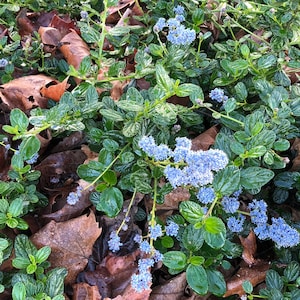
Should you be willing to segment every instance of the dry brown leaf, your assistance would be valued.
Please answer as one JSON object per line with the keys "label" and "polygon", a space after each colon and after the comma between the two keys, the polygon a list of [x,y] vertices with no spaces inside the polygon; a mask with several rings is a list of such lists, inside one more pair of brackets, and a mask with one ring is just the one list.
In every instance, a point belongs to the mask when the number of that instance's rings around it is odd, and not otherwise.
{"label": "dry brown leaf", "polygon": [[256,238],[256,237],[253,231],[251,230],[249,234],[246,238],[244,238],[241,236],[239,236],[241,243],[243,247],[243,251],[242,256],[245,262],[249,265],[253,265],[256,261],[255,257],[257,249]]}
{"label": "dry brown leaf", "polygon": [[267,270],[269,269],[270,265],[268,262],[261,261],[255,265],[251,267],[245,266],[246,267],[241,267],[235,275],[228,281],[227,282],[227,290],[223,297],[227,297],[233,295],[238,294],[240,297],[245,294],[242,285],[245,280],[247,280],[251,282],[252,286],[256,286],[257,285],[265,280]]}
{"label": "dry brown leaf", "polygon": [[68,82],[69,76],[62,81],[63,82],[55,81],[49,82],[49,83],[41,88],[40,92],[43,97],[52,99],[53,100],[57,102],[58,102],[70,85]]}
{"label": "dry brown leaf", "polygon": [[26,35],[31,35],[37,29],[36,26],[34,26],[33,22],[28,18],[27,14],[27,10],[26,8],[22,8],[18,14],[16,18],[17,24],[19,29],[19,33],[21,36],[22,37]]}
{"label": "dry brown leaf", "polygon": [[182,187],[178,187],[169,193],[165,195],[164,199],[164,203],[160,205],[158,205],[158,209],[161,210],[167,210],[178,209],[179,202],[189,200],[190,196],[188,189]]}
{"label": "dry brown leaf", "polygon": [[292,150],[295,154],[295,156],[292,161],[292,166],[289,171],[299,171],[300,169],[300,138],[295,138],[293,143],[291,147],[291,152]]}
{"label": "dry brown leaf", "polygon": [[150,300],[179,300],[183,299],[184,295],[185,288],[187,284],[186,280],[186,276],[185,272],[183,272],[175,277],[160,285],[153,288],[153,289],[150,296]]}
{"label": "dry brown leaf", "polygon": [[214,144],[216,136],[218,133],[218,129],[216,125],[215,125],[205,131],[196,137],[192,140],[192,150],[196,150],[194,151],[201,150],[208,150],[210,146]]}
{"label": "dry brown leaf", "polygon": [[75,300],[101,300],[102,298],[96,286],[90,286],[89,284],[82,282],[81,283],[77,283],[72,286],[73,290],[73,295],[72,299]]}
{"label": "dry brown leaf", "polygon": [[[67,61],[69,65],[71,65],[76,69],[78,69],[82,60],[86,57],[90,55],[90,51],[88,46],[83,40],[76,32],[75,30],[71,30],[71,32],[66,35],[61,39],[60,44],[61,44],[60,48],[59,48],[62,53]],[[81,82],[77,79],[77,83]]]}
{"label": "dry brown leaf", "polygon": [[54,47],[58,46],[60,39],[61,41],[62,36],[58,29],[57,28],[49,27],[43,27],[41,26],[38,31],[39,34],[44,45],[49,45]]}
{"label": "dry brown leaf", "polygon": [[48,98],[41,96],[40,91],[41,88],[51,82],[55,81],[55,79],[48,76],[41,74],[37,75],[32,75],[26,76],[19,78],[13,80],[0,86],[0,97],[2,101],[11,109],[16,108],[26,111],[36,107],[47,108]]}
{"label": "dry brown leaf", "polygon": [[108,24],[113,24],[117,23],[120,18],[120,11],[125,9],[126,8],[127,8],[135,3],[135,0],[121,0],[123,1],[119,1],[118,5],[109,7],[108,11],[108,15],[106,20]]}
{"label": "dry brown leaf", "polygon": [[94,243],[100,235],[102,231],[95,219],[94,212],[90,211],[89,215],[84,215],[65,222],[59,223],[52,221],[31,237],[31,240],[37,248],[40,248],[47,245],[51,247],[51,255],[48,257],[52,268],[59,267],[64,267],[68,270],[68,274],[65,280],[65,284],[72,284],[74,283],[79,272],[83,271],[87,264],[89,256],[91,255]]}
{"label": "dry brown leaf", "polygon": [[72,21],[68,15],[63,15],[65,16],[61,17],[56,14],[52,17],[51,23],[50,21],[49,27],[52,27],[58,29],[62,37],[63,37],[71,31],[73,30],[79,34],[79,31],[74,22],[75,21]]}

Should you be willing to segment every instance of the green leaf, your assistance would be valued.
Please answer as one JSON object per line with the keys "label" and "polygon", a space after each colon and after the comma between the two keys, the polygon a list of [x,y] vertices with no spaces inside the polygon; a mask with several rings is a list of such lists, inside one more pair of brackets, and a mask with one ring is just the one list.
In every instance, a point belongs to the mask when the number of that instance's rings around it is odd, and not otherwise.
{"label": "green leaf", "polygon": [[121,209],[123,205],[123,197],[122,193],[118,188],[114,187],[110,187],[105,190],[101,193],[100,200],[96,207],[96,209],[103,212],[109,217],[113,217],[117,216]]}
{"label": "green leaf", "polygon": [[226,283],[224,277],[222,273],[216,270],[207,269],[206,271],[207,275],[208,285],[208,291],[217,296],[221,296],[220,297],[224,295],[226,291]]}
{"label": "green leaf", "polygon": [[5,198],[1,198],[0,201],[0,212],[5,213],[6,213],[9,207],[9,203],[8,202]]}
{"label": "green leaf", "polygon": [[268,270],[266,276],[266,280],[265,278],[266,284],[268,289],[277,289],[280,291],[283,287],[284,286],[283,281],[280,275],[276,271],[271,269],[272,270]]}
{"label": "green leaf", "polygon": [[112,109],[107,108],[105,109],[100,109],[100,114],[101,112],[102,116],[108,120],[114,121],[115,122],[119,122],[124,120],[124,119],[123,115],[119,112],[116,111]]}
{"label": "green leaf", "polygon": [[126,111],[138,112],[142,112],[144,110],[144,106],[142,104],[138,104],[136,101],[132,100],[121,100],[116,103],[116,104],[118,107]]}
{"label": "green leaf", "polygon": [[197,294],[204,295],[208,292],[208,283],[207,274],[205,270],[202,266],[189,265],[186,271],[186,277],[188,285],[194,290]]}
{"label": "green leaf", "polygon": [[8,240],[4,238],[0,238],[0,251],[2,251],[7,248],[8,248],[9,244]]}
{"label": "green leaf", "polygon": [[106,171],[104,175],[102,177],[105,182],[112,186],[115,185],[116,185],[117,181],[117,176],[115,172],[111,170],[107,170],[109,171]]}
{"label": "green leaf", "polygon": [[47,279],[45,287],[45,292],[51,297],[53,297],[53,300],[56,299],[55,297],[63,294],[64,290],[64,280],[68,273],[66,269],[64,268],[54,268],[47,273]]}
{"label": "green leaf", "polygon": [[214,177],[213,184],[214,190],[222,195],[230,195],[234,192],[239,189],[240,185],[240,171],[237,167],[233,166],[228,166],[223,169],[217,172]]}
{"label": "green leaf", "polygon": [[196,230],[192,224],[189,224],[184,230],[183,234],[182,235],[182,242],[184,247],[188,250],[192,252],[196,252],[196,251],[200,250],[204,242],[203,232],[203,228],[197,229]]}
{"label": "green leaf", "polygon": [[174,245],[174,240],[169,236],[163,236],[161,239],[161,243],[163,247],[168,248],[172,248]]}
{"label": "green leaf", "polygon": [[[113,152],[109,151],[104,148],[102,148],[99,153],[98,157],[98,161],[102,164],[103,164],[104,167],[106,167],[110,165],[114,158],[114,156]],[[91,165],[90,163],[89,165]]]}
{"label": "green leaf", "polygon": [[19,132],[17,125],[16,127],[15,127],[8,125],[3,125],[2,128],[4,131],[8,133],[13,135],[17,135]]}
{"label": "green leaf", "polygon": [[138,134],[141,128],[141,124],[142,123],[138,122],[133,121],[135,120],[125,121],[122,130],[122,134],[126,137],[132,137]]}
{"label": "green leaf", "polygon": [[296,281],[300,274],[300,267],[298,262],[294,261],[291,261],[285,269],[284,267],[284,273],[283,273],[287,280],[290,282]]}
{"label": "green leaf", "polygon": [[205,262],[205,258],[202,256],[193,256],[189,259],[189,263],[196,266],[201,265]]}
{"label": "green leaf", "polygon": [[103,147],[108,151],[111,152],[113,152],[119,149],[119,143],[111,139],[104,139],[102,143]]}
{"label": "green leaf", "polygon": [[261,132],[264,126],[264,122],[261,121],[264,120],[263,114],[259,111],[256,111],[246,116],[245,121],[245,133],[250,136],[255,136]]}
{"label": "green leaf", "polygon": [[189,83],[185,83],[178,86],[175,90],[176,95],[179,97],[186,97],[196,93],[201,93],[201,91],[197,85]]}
{"label": "green leaf", "polygon": [[163,264],[169,268],[178,270],[182,270],[186,267],[187,261],[186,255],[183,252],[179,251],[169,251],[163,254]]}
{"label": "green leaf", "polygon": [[257,62],[257,65],[259,69],[269,69],[271,67],[276,65],[277,61],[276,57],[272,54],[267,54],[260,57]]}
{"label": "green leaf", "polygon": [[248,190],[255,189],[261,189],[262,186],[266,184],[274,177],[274,173],[272,170],[266,169],[259,167],[249,167],[241,170],[241,177],[240,182],[243,187]]}
{"label": "green leaf", "polygon": [[160,64],[156,64],[156,77],[157,85],[167,93],[168,93],[173,90],[174,85],[175,81],[169,77],[169,76],[167,72],[164,67]]}
{"label": "green leaf", "polygon": [[81,178],[88,182],[91,182],[101,175],[102,172],[91,168],[90,169],[88,165],[80,165],[77,170],[77,172],[80,177]]}
{"label": "green leaf", "polygon": [[203,215],[204,215],[202,207],[198,203],[190,201],[182,201],[179,206],[179,210],[181,214],[189,223],[194,224],[202,220]]}
{"label": "green leaf", "polygon": [[16,109],[11,110],[10,115],[10,122],[12,127],[17,127],[20,132],[28,131],[27,130],[27,128],[29,124],[29,120],[25,113],[19,109],[18,108],[14,108]]}
{"label": "green leaf", "polygon": [[8,212],[14,217],[20,216],[23,210],[23,200],[21,198],[17,198],[13,200],[10,205],[8,209]]}
{"label": "green leaf", "polygon": [[284,139],[280,139],[280,140],[275,141],[273,145],[273,149],[276,151],[285,151],[289,149],[290,147],[290,142],[288,140]]}
{"label": "green leaf", "polygon": [[229,113],[235,110],[236,106],[236,100],[233,98],[229,98],[225,103],[223,106],[226,112]]}
{"label": "green leaf", "polygon": [[84,40],[88,43],[98,43],[101,38],[100,33],[99,31],[95,29],[91,26],[88,26],[86,25],[81,28],[81,35]]}
{"label": "green leaf", "polygon": [[13,267],[17,268],[18,269],[23,269],[27,268],[27,267],[30,263],[29,259],[24,257],[17,257],[13,259],[12,263]]}
{"label": "green leaf", "polygon": [[208,232],[213,233],[211,234],[216,234],[222,232],[226,232],[226,228],[223,222],[220,218],[212,216],[208,217],[209,218],[204,219],[204,229]]}
{"label": "green leaf", "polygon": [[248,96],[248,91],[246,85],[242,82],[238,82],[235,86],[234,88],[235,94],[234,94],[238,101],[239,100],[241,102],[246,100]]}
{"label": "green leaf", "polygon": [[12,292],[12,299],[15,300],[25,300],[26,298],[26,289],[25,285],[21,282],[17,282],[13,287]]}
{"label": "green leaf", "polygon": [[34,264],[29,264],[26,269],[27,274],[31,274],[35,273],[36,269],[37,271],[37,266]]}
{"label": "green leaf", "polygon": [[204,239],[207,244],[211,247],[215,249],[219,249],[220,248],[225,244],[226,238],[226,232],[222,232],[214,234],[207,231],[204,231]]}
{"label": "green leaf", "polygon": [[252,294],[253,290],[253,286],[251,282],[249,280],[245,280],[242,284],[243,290],[244,288],[245,293],[250,294]]}
{"label": "green leaf", "polygon": [[232,143],[230,143],[230,147],[231,151],[237,155],[243,154],[245,152],[245,148],[244,148],[243,144],[236,141],[232,141]]}
{"label": "green leaf", "polygon": [[243,57],[247,59],[249,57],[250,51],[249,47],[245,44],[242,44],[240,48],[241,53]]}
{"label": "green leaf", "polygon": [[37,263],[41,263],[47,260],[51,252],[51,248],[49,246],[45,246],[43,247],[37,251],[36,255],[35,256],[36,261]]}
{"label": "green leaf", "polygon": [[20,257],[19,256],[27,258],[29,254],[34,255],[36,254],[37,250],[35,246],[32,243],[27,236],[23,234],[18,234],[15,240],[14,247],[16,257]]}
{"label": "green leaf", "polygon": [[31,136],[31,137],[24,139],[23,140],[20,145],[19,148],[19,150],[24,160],[30,159],[33,155],[39,151],[40,147],[40,143],[39,139],[35,136]]}
{"label": "green leaf", "polygon": [[18,225],[18,221],[14,218],[10,218],[6,220],[6,223],[8,227],[12,228],[16,228]]}
{"label": "green leaf", "polygon": [[246,153],[247,158],[255,158],[263,156],[266,152],[267,151],[266,147],[261,145],[262,146],[257,146],[250,149],[247,154]]}

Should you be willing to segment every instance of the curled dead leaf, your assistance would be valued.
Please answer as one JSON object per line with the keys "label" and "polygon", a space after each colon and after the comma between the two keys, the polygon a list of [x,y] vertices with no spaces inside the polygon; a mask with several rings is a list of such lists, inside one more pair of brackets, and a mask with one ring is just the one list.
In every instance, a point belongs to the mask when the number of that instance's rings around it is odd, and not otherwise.
{"label": "curled dead leaf", "polygon": [[41,88],[40,92],[43,97],[52,99],[53,100],[57,102],[58,102],[64,93],[70,85],[67,81],[68,81],[69,77],[66,77],[62,82],[54,81],[50,82]]}
{"label": "curled dead leaf", "polygon": [[246,267],[241,267],[235,275],[227,281],[227,290],[223,297],[227,297],[233,295],[238,294],[240,297],[245,294],[242,285],[245,280],[247,280],[251,282],[252,286],[255,286],[264,281],[266,276],[266,273],[271,265],[267,262],[263,261],[258,261],[257,264],[251,267],[245,266]]}
{"label": "curled dead leaf", "polygon": [[65,222],[57,223],[54,221],[49,222],[46,226],[32,236],[31,241],[35,244],[37,248],[40,248],[47,245],[51,247],[51,253],[49,257],[49,260],[51,264],[51,268],[60,267],[64,267],[68,270],[68,274],[65,280],[65,284],[72,284],[74,283],[79,272],[83,271],[87,264],[89,256],[92,254],[93,246],[95,242],[100,235],[102,230],[99,226],[98,222],[96,222],[94,213],[90,211],[89,215],[84,215]]}
{"label": "curled dead leaf", "polygon": [[101,300],[102,298],[97,287],[98,286],[90,286],[89,284],[82,282],[81,283],[77,283],[72,286],[73,288],[73,299],[88,300]]}
{"label": "curled dead leaf", "polygon": [[201,150],[208,150],[210,146],[214,144],[215,140],[216,137],[218,133],[218,129],[216,125],[215,125],[205,131],[196,137],[192,140],[192,150],[196,150],[194,151]]}
{"label": "curled dead leaf", "polygon": [[251,230],[249,234],[246,238],[244,238],[241,236],[239,236],[241,243],[243,247],[243,251],[242,256],[245,262],[249,265],[253,265],[256,261],[257,260],[253,257],[256,255],[257,246],[256,241],[256,237],[253,231]]}
{"label": "curled dead leaf", "polygon": [[74,66],[75,69],[78,69],[82,60],[86,57],[90,55],[90,51],[88,46],[78,34],[73,30],[71,30],[71,32],[66,35],[61,39],[60,43],[61,45],[60,50],[64,56],[68,63],[70,65]]}
{"label": "curled dead leaf", "polygon": [[38,31],[39,34],[44,45],[48,45],[56,47],[61,39],[62,38],[61,34],[57,28],[49,27],[43,27],[41,26]]}
{"label": "curled dead leaf", "polygon": [[0,98],[10,109],[17,108],[26,111],[36,107],[47,108],[48,98],[41,96],[40,92],[41,88],[51,82],[55,81],[55,79],[42,74],[37,75],[32,75],[26,76],[19,78],[13,80],[0,86]]}

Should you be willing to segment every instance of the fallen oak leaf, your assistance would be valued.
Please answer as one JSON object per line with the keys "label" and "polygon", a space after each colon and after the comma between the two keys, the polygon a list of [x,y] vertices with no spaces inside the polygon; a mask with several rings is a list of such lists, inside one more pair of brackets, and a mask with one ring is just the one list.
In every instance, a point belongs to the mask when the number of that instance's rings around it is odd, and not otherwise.
{"label": "fallen oak leaf", "polygon": [[73,295],[72,299],[75,300],[79,299],[82,300],[101,300],[102,298],[97,287],[98,286],[92,286],[86,283],[82,282],[78,283],[77,283],[72,286],[73,290]]}
{"label": "fallen oak leaf", "polygon": [[58,102],[70,85],[68,82],[69,76],[68,75],[62,82],[54,81],[48,83],[44,86],[41,88],[40,92],[43,97],[52,99],[53,100],[57,102]]}
{"label": "fallen oak leaf", "polygon": [[26,111],[36,107],[47,108],[48,99],[40,95],[40,90],[41,88],[51,82],[55,81],[55,79],[51,77],[41,74],[36,75],[31,75],[18,78],[11,81],[0,86],[0,98],[10,109],[17,108]]}
{"label": "fallen oak leaf", "polygon": [[74,283],[79,272],[83,271],[88,262],[88,258],[92,253],[94,243],[100,235],[102,230],[99,226],[98,222],[96,222],[94,213],[90,210],[89,216],[85,215],[69,220],[65,222],[57,223],[55,221],[51,221],[39,231],[32,236],[31,240],[37,248],[40,248],[47,245],[51,247],[51,253],[48,260],[51,264],[51,268],[60,267],[64,267],[68,270],[68,274],[65,280],[65,284],[72,284]]}
{"label": "fallen oak leaf", "polygon": [[223,297],[228,297],[232,295],[238,294],[240,297],[245,294],[245,292],[242,286],[243,282],[247,280],[250,281],[253,287],[264,281],[266,276],[266,273],[270,267],[270,263],[263,261],[257,261],[256,265],[251,266],[253,267],[246,266],[242,266],[234,276],[227,281],[227,290]]}
{"label": "fallen oak leaf", "polygon": [[254,257],[256,253],[257,247],[256,241],[256,237],[253,231],[251,230],[248,236],[244,238],[241,236],[239,236],[239,238],[243,247],[242,257],[247,264],[249,265],[253,265],[256,261],[256,260]]}
{"label": "fallen oak leaf", "polygon": [[210,146],[214,144],[215,140],[216,137],[218,133],[218,129],[216,125],[211,127],[193,139],[192,140],[192,150],[196,150],[194,151],[201,150],[208,150]]}
{"label": "fallen oak leaf", "polygon": [[38,31],[39,34],[41,38],[42,43],[45,45],[49,45],[55,47],[58,45],[60,40],[61,40],[62,36],[58,29],[51,27],[45,27],[41,26]]}
{"label": "fallen oak leaf", "polygon": [[60,48],[59,48],[62,53],[67,61],[69,65],[71,65],[76,69],[78,69],[82,60],[86,57],[90,55],[90,51],[88,46],[83,40],[76,32],[75,30],[71,30],[71,32],[64,36],[60,41]]}

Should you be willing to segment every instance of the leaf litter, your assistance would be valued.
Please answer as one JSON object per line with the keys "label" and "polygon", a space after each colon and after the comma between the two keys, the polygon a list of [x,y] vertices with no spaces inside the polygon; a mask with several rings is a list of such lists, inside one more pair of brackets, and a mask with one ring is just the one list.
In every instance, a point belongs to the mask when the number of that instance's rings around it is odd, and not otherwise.
{"label": "leaf litter", "polygon": [[[127,253],[122,253],[116,256],[103,247],[104,239],[107,243],[109,234],[125,215],[121,214],[115,219],[109,219],[102,216],[100,221],[91,208],[89,199],[90,190],[83,194],[81,200],[74,206],[66,205],[65,197],[78,185],[85,187],[88,183],[78,180],[76,173],[76,168],[86,160],[86,152],[90,151],[87,160],[95,159],[90,150],[74,150],[83,142],[83,137],[76,137],[72,136],[69,140],[65,139],[58,145],[51,145],[51,139],[45,142],[46,151],[40,163],[34,168],[41,171],[40,187],[48,196],[50,205],[40,210],[40,221],[38,230],[32,228],[31,240],[37,247],[50,246],[52,250],[49,258],[52,268],[60,266],[67,268],[68,274],[65,283],[73,288],[73,299],[98,300],[102,299],[111,300],[160,300],[207,299],[197,295],[189,295],[186,289],[187,285],[184,272],[172,278],[159,278],[156,286],[141,293],[134,291],[130,285],[130,278],[137,270],[137,261],[141,254],[134,246],[127,245]],[[90,56],[90,49],[80,36],[80,32],[76,27],[75,23],[66,16],[62,18],[55,11],[38,15],[28,14],[26,10],[21,10],[17,17],[21,35],[24,40],[29,38],[37,30],[44,45],[44,50],[52,55],[62,55],[70,65],[77,69],[84,58]],[[20,77],[0,86],[0,97],[8,111],[14,108],[19,108],[26,112],[35,107],[46,108],[49,99],[59,101],[64,92],[69,88],[68,77],[61,81],[42,74],[37,74]],[[269,268],[268,262],[255,258],[257,248],[254,234],[251,230],[247,238],[239,237],[243,248],[243,262],[239,265],[239,270],[228,279],[226,296],[237,294],[241,297],[244,293],[242,285],[244,280],[248,280],[255,286],[264,281],[266,272]],[[110,8],[110,13],[107,19],[108,24],[122,26],[124,21],[120,17],[120,10],[127,18],[142,14],[135,1],[122,1],[119,6]],[[164,204],[159,206],[158,210],[171,212],[177,209],[179,202],[188,200],[190,196],[189,192],[182,188],[178,188],[165,196]],[[207,150],[214,142],[218,129],[215,125],[192,140],[193,150]],[[111,94],[114,101],[119,99],[127,82],[116,81],[112,85]],[[4,176],[9,166],[4,148],[0,149],[0,175]],[[203,30],[211,30],[216,39],[220,32],[216,27],[208,28],[212,24],[203,24]],[[132,235],[140,230],[131,220],[127,234]],[[139,194],[135,202],[132,214],[136,213],[137,204],[144,200],[144,195]],[[293,162],[293,169],[299,170],[297,156]],[[144,87],[150,86],[141,78],[137,83]],[[184,105],[184,99],[173,99],[171,103],[178,102]],[[99,80],[105,77],[105,72],[99,74]],[[7,35],[7,31],[3,29],[1,36]],[[293,146],[298,151],[298,140]],[[56,153],[49,153],[56,147]],[[125,200],[125,207],[129,204]],[[78,85],[79,80],[74,79]]]}

